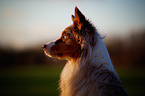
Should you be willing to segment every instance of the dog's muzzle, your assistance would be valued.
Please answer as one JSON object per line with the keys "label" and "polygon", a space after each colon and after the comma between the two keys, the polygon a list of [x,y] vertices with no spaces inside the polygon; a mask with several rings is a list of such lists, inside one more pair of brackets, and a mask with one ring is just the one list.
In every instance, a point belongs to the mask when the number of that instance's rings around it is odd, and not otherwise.
{"label": "dog's muzzle", "polygon": [[51,58],[52,53],[51,55],[50,49],[54,44],[55,46],[55,42],[49,42],[45,44],[42,46],[42,47],[46,55],[50,56]]}
{"label": "dog's muzzle", "polygon": [[41,47],[44,49],[48,46],[46,44]]}

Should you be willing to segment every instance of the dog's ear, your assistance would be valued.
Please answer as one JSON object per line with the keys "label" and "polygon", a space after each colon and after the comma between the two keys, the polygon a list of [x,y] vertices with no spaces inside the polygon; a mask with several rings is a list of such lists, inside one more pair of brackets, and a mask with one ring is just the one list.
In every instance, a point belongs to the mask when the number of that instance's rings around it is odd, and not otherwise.
{"label": "dog's ear", "polygon": [[72,15],[72,19],[74,27],[75,28],[79,29],[80,31],[81,29],[83,26],[83,25],[86,21],[85,17],[76,6],[75,8],[75,16]]}
{"label": "dog's ear", "polygon": [[72,20],[73,22],[75,18],[74,15],[71,15]]}

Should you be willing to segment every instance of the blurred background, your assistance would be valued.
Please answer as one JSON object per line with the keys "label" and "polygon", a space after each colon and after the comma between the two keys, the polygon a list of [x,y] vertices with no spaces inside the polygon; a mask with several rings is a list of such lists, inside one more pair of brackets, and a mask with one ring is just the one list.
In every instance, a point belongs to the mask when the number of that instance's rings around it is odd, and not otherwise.
{"label": "blurred background", "polygon": [[80,1],[74,0],[0,0],[0,96],[59,96],[58,84],[59,76],[62,69],[66,61],[64,60],[53,59],[46,56],[45,55],[41,47],[44,44],[48,42],[56,39],[60,37],[61,33],[67,26],[72,24],[71,16],[74,12],[74,7],[77,6],[82,12],[96,27],[99,32],[102,36],[106,36],[104,40],[109,52],[114,66],[122,82],[124,87],[130,96],[145,96],[145,44],[145,0],[78,0]]}

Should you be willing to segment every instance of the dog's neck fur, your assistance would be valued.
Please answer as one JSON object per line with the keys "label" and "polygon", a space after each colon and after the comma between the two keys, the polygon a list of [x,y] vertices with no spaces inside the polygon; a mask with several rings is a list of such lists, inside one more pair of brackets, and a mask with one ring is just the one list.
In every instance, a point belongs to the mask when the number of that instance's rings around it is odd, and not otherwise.
{"label": "dog's neck fur", "polygon": [[105,45],[100,37],[97,38],[97,43],[95,47],[93,49],[91,58],[92,57],[93,57],[92,60],[92,64],[95,64],[97,66],[101,66],[99,65],[103,64],[103,68],[104,67],[110,71],[114,71],[114,69],[111,61],[110,58],[109,54]]}
{"label": "dog's neck fur", "polygon": [[76,60],[73,60],[73,59],[69,61],[70,64],[74,64],[74,63],[78,65],[79,67],[79,65],[83,67],[84,65],[84,67],[93,66],[98,66],[96,67],[102,66],[106,69],[110,71],[114,72],[114,68],[110,59],[110,58],[109,54],[105,45],[100,37],[101,36],[97,36],[96,44],[93,48],[89,45],[87,46],[88,50],[87,55],[84,59],[83,56]]}
{"label": "dog's neck fur", "polygon": [[[85,96],[89,94],[91,96],[92,96],[95,94],[86,93],[85,94],[86,90],[89,90],[88,86],[89,87],[93,87],[93,85],[89,85],[94,83],[94,90],[91,91],[96,91],[96,86],[97,84],[99,88],[99,82],[102,80],[100,79],[107,78],[103,76],[99,77],[100,75],[98,74],[100,74],[107,70],[108,73],[114,74],[114,75],[117,79],[118,77],[114,69],[112,64],[107,50],[105,45],[100,37],[98,35],[96,44],[93,48],[90,46],[88,46],[88,53],[86,57],[84,58],[80,58],[76,60],[70,60],[65,66],[61,74],[60,85],[60,89],[62,89],[61,95],[64,96]],[[99,94],[100,94],[99,89],[97,93],[96,95],[99,96],[101,96],[97,94]],[[92,81],[95,80],[97,81]],[[88,89],[84,89],[85,88],[86,88]],[[88,92],[90,91],[86,91]],[[82,92],[83,91],[85,92]]]}

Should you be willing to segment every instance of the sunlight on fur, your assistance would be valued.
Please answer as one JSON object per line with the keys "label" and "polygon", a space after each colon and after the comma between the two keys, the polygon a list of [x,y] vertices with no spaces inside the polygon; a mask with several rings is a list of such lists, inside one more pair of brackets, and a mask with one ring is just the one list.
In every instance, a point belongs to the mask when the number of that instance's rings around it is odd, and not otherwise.
{"label": "sunlight on fur", "polygon": [[103,42],[95,27],[90,23],[80,11],[76,6],[75,8],[75,12],[74,17],[72,14],[72,18],[73,24],[69,26],[62,32],[62,35],[57,41],[48,43],[43,46],[42,46],[45,53],[47,55],[51,57],[59,58],[60,59],[64,59],[68,60],[68,62],[65,66],[61,74],[60,79],[59,87],[61,91],[60,95],[63,96],[128,96],[124,89],[118,76],[114,69],[114,68],[110,59],[110,57],[104,43]]}

